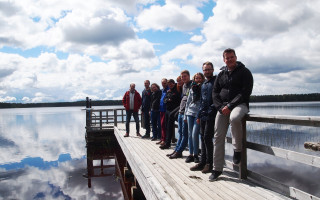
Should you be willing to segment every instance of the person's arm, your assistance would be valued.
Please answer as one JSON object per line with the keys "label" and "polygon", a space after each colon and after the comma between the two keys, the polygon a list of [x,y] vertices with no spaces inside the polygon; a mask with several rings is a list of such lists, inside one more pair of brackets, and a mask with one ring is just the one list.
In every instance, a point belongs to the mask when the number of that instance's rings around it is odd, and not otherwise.
{"label": "person's arm", "polygon": [[126,104],[127,106],[126,101],[126,92],[123,97],[122,102],[123,106],[126,108]]}
{"label": "person's arm", "polygon": [[253,78],[251,72],[247,69],[245,67],[245,70],[243,74],[241,75],[243,76],[242,81],[242,85],[241,92],[232,99],[227,105],[230,111],[231,110],[238,105],[246,101],[250,96],[252,92],[253,84]]}
{"label": "person's arm", "polygon": [[223,102],[220,96],[220,93],[222,88],[219,81],[221,77],[222,73],[220,72],[218,76],[219,77],[216,77],[213,87],[212,92],[212,97],[213,103],[216,109],[220,112],[222,111],[223,106]]}

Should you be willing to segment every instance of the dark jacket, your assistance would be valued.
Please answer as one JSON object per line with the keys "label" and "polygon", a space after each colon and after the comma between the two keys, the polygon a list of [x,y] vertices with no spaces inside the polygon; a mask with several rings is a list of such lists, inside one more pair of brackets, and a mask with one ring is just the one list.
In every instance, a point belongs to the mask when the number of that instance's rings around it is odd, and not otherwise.
{"label": "dark jacket", "polygon": [[160,101],[162,93],[161,90],[159,90],[155,92],[152,92],[151,99],[151,111],[160,111]]}
{"label": "dark jacket", "polygon": [[165,97],[164,98],[164,103],[166,104],[166,108],[168,111],[172,111],[173,110],[177,107],[179,107],[181,99],[180,97],[180,93],[177,90],[175,85],[173,88],[168,90]]}
{"label": "dark jacket", "polygon": [[226,66],[220,69],[222,70],[218,75],[215,81],[213,92],[213,100],[214,104],[220,113],[222,109],[226,105],[231,110],[240,104],[245,103],[249,107],[249,99],[252,92],[253,84],[253,77],[249,69],[246,68],[245,65],[237,61],[237,65],[235,69],[230,73]]}
{"label": "dark jacket", "polygon": [[163,100],[164,100],[165,97],[167,92],[169,89],[169,87],[167,87],[161,90],[162,93],[160,101],[160,112],[166,112],[166,105]]}
{"label": "dark jacket", "polygon": [[[140,94],[136,91],[135,90],[134,101],[134,107],[133,111],[137,113],[140,108],[141,104],[141,98]],[[130,110],[130,91],[127,91],[123,97],[122,102],[126,110]]]}
{"label": "dark jacket", "polygon": [[213,105],[212,93],[216,76],[213,76],[213,77],[208,80],[208,79],[202,84],[201,89],[200,102],[200,106],[199,111],[197,115],[197,118],[203,121],[211,120],[214,119],[217,112],[217,111],[214,104]]}
{"label": "dark jacket", "polygon": [[189,82],[184,84],[182,88],[181,100],[179,112],[180,114],[184,114],[186,104],[188,95],[189,93],[190,88],[191,90],[191,85],[192,81],[190,80]]}
{"label": "dark jacket", "polygon": [[148,112],[150,111],[151,101],[151,90],[150,87],[147,91],[145,88],[142,92],[142,102],[141,111],[144,112]]}

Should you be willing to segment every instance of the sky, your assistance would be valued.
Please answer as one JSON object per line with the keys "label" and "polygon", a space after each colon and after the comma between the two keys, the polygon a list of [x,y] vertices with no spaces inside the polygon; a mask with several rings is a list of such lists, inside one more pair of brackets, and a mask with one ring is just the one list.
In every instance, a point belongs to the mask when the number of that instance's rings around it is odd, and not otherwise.
{"label": "sky", "polygon": [[209,0],[88,0],[0,0],[0,102],[27,103],[77,101],[85,100],[87,96],[93,100],[106,100],[121,99],[131,83],[135,83],[140,94],[144,87],[143,83],[147,78],[152,83],[160,83],[162,78],[175,78],[186,68],[192,75],[202,71],[202,63],[209,61],[213,62],[216,76],[224,64],[222,56],[223,49],[234,48],[239,61],[243,62],[253,75],[254,79],[253,95],[303,94],[320,92],[320,22],[320,0],[219,0],[215,1]]}

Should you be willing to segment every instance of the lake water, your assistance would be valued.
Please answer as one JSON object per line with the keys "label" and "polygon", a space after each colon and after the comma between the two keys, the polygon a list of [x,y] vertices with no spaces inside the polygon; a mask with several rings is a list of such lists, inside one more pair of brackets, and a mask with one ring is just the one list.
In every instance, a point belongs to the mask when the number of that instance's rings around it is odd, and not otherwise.
{"label": "lake water", "polygon": [[[92,178],[92,187],[88,189],[88,180],[83,176],[87,171],[85,132],[85,111],[80,107],[65,107],[61,108],[33,108],[11,109],[1,109],[0,118],[0,199],[123,199],[119,183],[115,176]],[[302,188],[313,194],[320,196],[318,183],[310,181],[310,177],[319,181],[319,169],[275,159],[270,156],[248,150],[248,168],[263,174],[277,177],[284,175],[282,180],[289,185]],[[260,143],[298,151],[309,154],[320,156],[320,153],[304,149],[302,144],[306,141],[320,141],[320,134],[318,129],[314,128],[267,124],[263,123],[248,123],[248,140]],[[257,114],[320,116],[320,102],[308,102],[304,103],[252,103],[250,113]],[[228,146],[227,159],[232,155]],[[298,182],[292,178],[298,176]]]}

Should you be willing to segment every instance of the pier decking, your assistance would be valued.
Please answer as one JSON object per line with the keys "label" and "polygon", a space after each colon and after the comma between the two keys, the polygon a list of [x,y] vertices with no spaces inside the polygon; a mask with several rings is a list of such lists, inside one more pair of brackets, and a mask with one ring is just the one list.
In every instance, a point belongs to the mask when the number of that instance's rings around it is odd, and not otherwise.
{"label": "pier decking", "polygon": [[[286,124],[315,127],[320,127],[320,117],[253,115],[251,114],[246,116],[243,121],[244,132],[242,158],[240,166],[233,165],[230,161],[226,160],[224,171],[217,181],[211,182],[207,179],[211,174],[203,174],[197,171],[196,172],[190,171],[190,167],[196,163],[185,163],[185,159],[188,154],[187,150],[184,153],[184,159],[169,159],[166,154],[171,153],[174,149],[164,150],[160,149],[156,142],[136,136],[135,129],[135,122],[130,124],[130,137],[123,137],[125,133],[125,113],[124,109],[93,109],[89,107],[86,110],[86,140],[95,135],[106,137],[106,141],[105,146],[109,156],[114,157],[115,163],[116,174],[119,178],[125,199],[135,199],[139,200],[148,199],[193,199],[287,199],[312,200],[320,200],[320,198],[291,186],[280,182],[251,170],[247,169],[247,149],[274,156],[290,162],[294,162],[311,167],[320,168],[320,157],[301,153],[271,146],[267,146],[260,144],[246,141],[246,121],[280,124]],[[90,182],[90,177],[93,177],[91,168],[95,168],[89,161],[88,164],[88,187]],[[100,169],[110,166],[104,166],[102,158]],[[140,132],[143,136],[145,130],[141,128]],[[226,142],[231,143],[231,138],[227,138]]]}
{"label": "pier decking", "polygon": [[[238,175],[226,167],[218,181],[209,182],[208,178],[210,174],[204,174],[199,171],[192,172],[189,168],[195,163],[185,163],[185,159],[169,159],[166,154],[171,153],[173,149],[165,150],[161,150],[157,144],[153,141],[135,136],[135,124],[131,123],[131,133],[130,137],[122,137],[125,133],[125,124],[119,123],[115,130],[115,135],[125,155],[133,173],[137,179],[146,199],[170,199],[174,200],[181,199],[188,199],[192,200],[205,199],[231,199],[238,200],[243,199],[247,200],[250,199],[254,200],[259,199],[289,199],[289,198],[254,184],[246,180],[239,180]],[[141,130],[143,135],[144,129]],[[186,156],[188,152],[184,152]]]}

